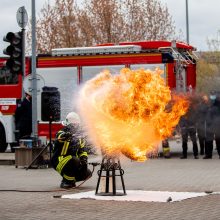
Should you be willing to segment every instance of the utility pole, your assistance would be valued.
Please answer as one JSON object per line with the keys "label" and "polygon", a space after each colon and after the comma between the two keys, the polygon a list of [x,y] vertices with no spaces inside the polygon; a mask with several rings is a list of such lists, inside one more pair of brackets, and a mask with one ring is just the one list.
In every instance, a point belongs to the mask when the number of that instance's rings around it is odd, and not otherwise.
{"label": "utility pole", "polygon": [[186,38],[188,45],[189,43],[189,21],[188,8],[188,0],[186,0]]}
{"label": "utility pole", "polygon": [[36,66],[36,26],[35,7],[35,0],[32,0],[32,63],[31,67],[32,71],[32,109],[32,128],[33,142],[33,146],[37,146],[38,144],[38,136],[37,117],[37,85]]}

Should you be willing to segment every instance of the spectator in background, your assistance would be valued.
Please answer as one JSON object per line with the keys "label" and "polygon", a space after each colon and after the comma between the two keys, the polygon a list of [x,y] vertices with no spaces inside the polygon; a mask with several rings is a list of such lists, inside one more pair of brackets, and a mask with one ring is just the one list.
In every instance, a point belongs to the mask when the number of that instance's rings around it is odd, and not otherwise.
{"label": "spectator in background", "polygon": [[196,106],[191,103],[193,102],[190,102],[189,110],[188,111],[185,115],[181,117],[179,124],[181,134],[182,138],[182,154],[181,159],[185,159],[187,158],[188,144],[188,136],[190,136],[193,146],[193,150],[194,158],[196,159],[200,158],[198,156],[198,148],[196,136],[196,112],[195,110]]}
{"label": "spectator in background", "polygon": [[25,94],[25,98],[19,103],[18,104],[15,113],[15,123],[17,134],[17,141],[22,138],[30,138],[32,131],[32,98],[30,94],[26,93]]}
{"label": "spectator in background", "polygon": [[215,109],[216,109],[214,105],[215,98],[211,99],[210,97],[210,103],[209,101],[208,106],[205,118],[205,157],[204,155],[203,159],[212,159],[213,150],[214,134],[214,121],[216,116],[215,115]]}
{"label": "spectator in background", "polygon": [[201,98],[201,100],[197,108],[197,132],[199,141],[200,151],[200,155],[204,155],[205,153],[205,146],[206,128],[206,117],[210,103],[209,97],[207,95],[203,95]]}
{"label": "spectator in background", "polygon": [[214,108],[213,110],[214,114],[214,118],[212,124],[213,122],[213,131],[215,136],[215,140],[218,156],[219,154],[219,160],[220,158],[220,96],[217,96],[215,101],[214,104]]}

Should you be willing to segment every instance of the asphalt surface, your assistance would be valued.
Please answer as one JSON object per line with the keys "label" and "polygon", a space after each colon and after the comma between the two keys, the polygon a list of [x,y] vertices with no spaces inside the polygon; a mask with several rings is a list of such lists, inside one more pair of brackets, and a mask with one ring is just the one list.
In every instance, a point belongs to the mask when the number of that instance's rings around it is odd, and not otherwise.
{"label": "asphalt surface", "polygon": [[[186,220],[191,219],[208,220],[216,220],[220,219],[220,195],[209,194],[208,196],[192,198],[177,202],[168,203],[151,202],[105,201],[86,199],[73,200],[71,199],[60,199],[60,195],[77,193],[79,192],[95,190],[98,178],[97,171],[100,167],[96,167],[92,177],[82,185],[80,187],[66,191],[62,191],[59,187],[61,178],[52,168],[36,169],[25,169],[21,167],[15,168],[15,165],[0,165],[0,172],[1,177],[0,186],[0,218],[5,220],[10,219],[38,220],[59,219],[116,219],[145,219],[149,220],[153,219]],[[189,145],[189,150],[188,159],[178,159],[181,155],[181,150],[180,143],[173,141],[171,144],[171,158],[167,159],[160,157],[150,159],[142,163],[138,162],[133,162],[126,158],[121,158],[121,165],[125,172],[124,177],[126,190],[166,191],[177,192],[220,192],[220,160],[215,149],[213,159],[204,160],[201,155],[199,159],[193,159],[191,142]],[[14,154],[11,153],[0,154],[0,159],[14,160]],[[101,162],[101,156],[89,156],[89,162]],[[121,184],[117,184],[117,189],[121,189]]]}

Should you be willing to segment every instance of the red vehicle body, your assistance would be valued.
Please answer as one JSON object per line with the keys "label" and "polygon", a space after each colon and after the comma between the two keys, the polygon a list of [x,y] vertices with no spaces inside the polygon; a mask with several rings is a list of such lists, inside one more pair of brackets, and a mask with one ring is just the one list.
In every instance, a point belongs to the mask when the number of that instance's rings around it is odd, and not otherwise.
{"label": "red vehicle body", "polygon": [[[164,71],[163,77],[170,89],[181,92],[185,92],[190,88],[194,89],[196,85],[196,62],[193,55],[194,47],[181,42],[157,41],[148,41],[144,42],[122,42],[117,45],[111,44],[104,44],[91,47],[54,49],[51,54],[45,55],[38,55],[36,59],[37,74],[41,79],[42,86],[54,86],[59,89],[61,96],[61,121],[65,119],[66,114],[74,109],[74,94],[76,94],[78,86],[93,77],[104,69],[110,69],[111,72],[116,73],[122,68],[127,67],[132,69],[143,68],[153,69],[156,67],[161,67]],[[4,67],[4,63],[7,58],[0,58],[0,152],[4,152],[8,144],[14,145],[15,141],[15,137],[14,133],[15,129],[14,119],[14,115],[17,103],[22,97],[22,92],[23,84],[21,75],[14,76]],[[41,92],[40,90],[37,98],[38,108],[38,133],[39,137],[49,137],[49,126],[47,122],[41,122],[41,105],[40,98]],[[52,139],[59,128],[62,126],[60,122],[54,122],[52,125]],[[26,59],[26,75],[31,74],[31,60],[28,56]]]}

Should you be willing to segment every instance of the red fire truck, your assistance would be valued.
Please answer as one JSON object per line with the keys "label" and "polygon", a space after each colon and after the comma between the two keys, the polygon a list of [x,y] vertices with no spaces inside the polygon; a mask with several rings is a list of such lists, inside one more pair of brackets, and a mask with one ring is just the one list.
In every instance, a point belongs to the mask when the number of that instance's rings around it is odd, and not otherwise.
{"label": "red fire truck", "polygon": [[[181,42],[159,41],[148,41],[144,42],[124,42],[117,44],[104,44],[91,47],[53,49],[50,54],[38,55],[36,59],[37,69],[37,77],[39,77],[39,85],[51,87],[57,87],[60,93],[61,105],[61,120],[64,120],[67,113],[73,110],[74,96],[77,92],[79,85],[93,77],[104,69],[109,69],[113,74],[119,72],[123,67],[127,67],[133,69],[143,68],[148,69],[154,69],[158,67],[164,70],[163,77],[170,89],[181,92],[186,92],[189,88],[194,89],[196,85],[196,58],[193,53],[196,49],[192,46]],[[21,99],[23,84],[21,75],[14,75],[4,67],[4,63],[7,58],[0,58],[0,152],[4,152],[10,143],[12,147],[15,143],[15,130],[14,115],[17,103]],[[42,122],[41,117],[41,96],[42,88],[38,86],[37,104],[38,108],[38,136],[48,137],[49,133],[49,126],[47,122]],[[26,75],[31,74],[31,57],[26,57]],[[54,122],[52,125],[52,138],[61,126],[61,122]]]}

